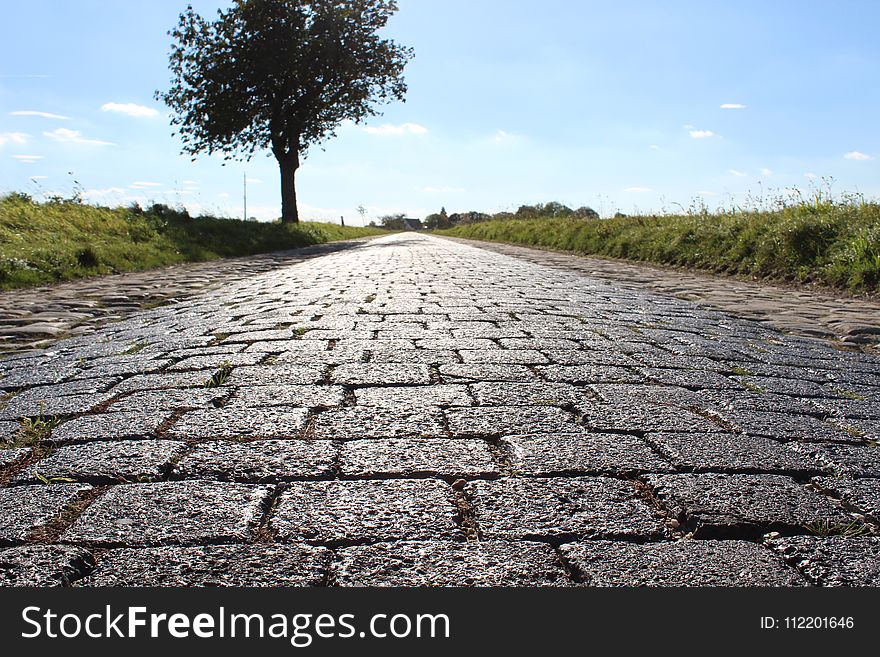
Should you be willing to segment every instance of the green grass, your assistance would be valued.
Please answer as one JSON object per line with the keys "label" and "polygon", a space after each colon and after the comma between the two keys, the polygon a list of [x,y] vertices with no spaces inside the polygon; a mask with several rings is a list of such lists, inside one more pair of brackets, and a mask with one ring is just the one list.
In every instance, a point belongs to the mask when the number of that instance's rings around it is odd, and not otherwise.
{"label": "green grass", "polygon": [[136,207],[97,207],[70,200],[55,200],[43,203],[35,202],[25,195],[15,193],[0,197],[0,289],[18,288],[109,273],[142,270],[183,262],[204,261],[290,249],[337,240],[388,233],[380,229],[340,226],[332,224],[304,222],[297,225],[255,222],[209,217],[190,218],[186,213],[158,204],[146,211]]}
{"label": "green grass", "polygon": [[459,226],[437,233],[466,238],[541,247],[556,250],[692,268],[733,275],[842,288],[854,293],[877,293],[880,288],[880,204],[855,198],[835,201],[818,193],[814,199],[777,203],[773,209],[734,209],[711,212],[701,207],[679,215],[643,216],[622,216],[609,219],[580,219],[572,217],[519,219],[501,218]]}

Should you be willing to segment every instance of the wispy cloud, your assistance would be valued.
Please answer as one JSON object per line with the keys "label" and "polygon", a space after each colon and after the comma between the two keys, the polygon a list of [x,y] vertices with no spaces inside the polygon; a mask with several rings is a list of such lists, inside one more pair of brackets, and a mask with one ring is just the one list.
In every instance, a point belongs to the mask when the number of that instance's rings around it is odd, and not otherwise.
{"label": "wispy cloud", "polygon": [[808,172],[804,174],[804,178],[805,177],[809,179],[817,179],[820,177],[816,174],[811,172]]}
{"label": "wispy cloud", "polygon": [[15,111],[8,113],[12,116],[19,116],[36,117],[55,120],[70,120],[70,117],[62,115],[47,112],[30,110],[23,110],[19,111]]}
{"label": "wispy cloud", "polygon": [[407,122],[399,125],[387,124],[380,126],[368,126],[363,129],[369,134],[383,136],[421,135],[428,133],[428,129],[419,124]]}
{"label": "wispy cloud", "polygon": [[857,151],[852,151],[845,154],[844,157],[846,159],[860,161],[867,161],[875,159],[867,154]]}
{"label": "wispy cloud", "polygon": [[767,177],[772,176],[774,172],[768,168],[762,168],[761,171],[761,175]]}
{"label": "wispy cloud", "polygon": [[161,187],[163,183],[142,181],[140,182],[135,182],[131,183],[130,188],[133,189],[143,189]]}
{"label": "wispy cloud", "polygon": [[109,187],[111,188],[99,189],[90,189],[83,192],[83,197],[88,198],[94,198],[96,199],[105,198],[109,196],[118,196],[125,195],[126,191],[125,189],[116,187]]}
{"label": "wispy cloud", "polygon": [[33,163],[39,160],[44,159],[44,156],[36,155],[13,155],[12,158],[20,161],[26,163]]}
{"label": "wispy cloud", "polygon": [[101,110],[108,112],[120,113],[129,116],[139,118],[147,118],[159,116],[159,111],[153,108],[148,107],[131,103],[119,103],[109,102],[101,106]]}
{"label": "wispy cloud", "polygon": [[712,197],[717,196],[717,193],[713,191],[707,190],[700,190],[695,193],[699,196],[707,196]]}
{"label": "wispy cloud", "polygon": [[708,138],[716,136],[715,133],[710,130],[700,129],[689,129],[689,134],[692,138],[697,139],[703,139]]}
{"label": "wispy cloud", "polygon": [[748,106],[738,103],[725,103],[720,105],[720,109],[733,109],[735,110],[744,109]]}
{"label": "wispy cloud", "polygon": [[6,133],[0,133],[0,147],[9,144],[23,145],[27,143],[29,135],[25,133],[13,132],[8,132]]}
{"label": "wispy cloud", "polygon": [[737,177],[745,177],[749,174],[733,169],[729,169],[728,172],[734,176]]}
{"label": "wispy cloud", "polygon": [[653,191],[651,188],[634,186],[635,187],[628,187],[623,191],[630,193],[649,193]]}
{"label": "wispy cloud", "polygon": [[649,147],[650,150],[661,150],[660,146],[656,144],[651,144]]}
{"label": "wispy cloud", "polygon": [[53,131],[42,133],[47,137],[60,142],[80,145],[99,146],[111,146],[116,144],[105,141],[91,139],[87,139],[82,136],[81,132],[64,128],[60,128]]}

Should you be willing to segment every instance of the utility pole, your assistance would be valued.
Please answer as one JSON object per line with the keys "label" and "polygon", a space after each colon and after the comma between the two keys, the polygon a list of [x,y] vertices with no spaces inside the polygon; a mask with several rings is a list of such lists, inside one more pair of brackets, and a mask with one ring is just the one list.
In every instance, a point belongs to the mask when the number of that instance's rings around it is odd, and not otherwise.
{"label": "utility pole", "polygon": [[244,215],[243,219],[246,223],[247,219],[247,175],[245,171],[243,178],[243,189],[244,211]]}

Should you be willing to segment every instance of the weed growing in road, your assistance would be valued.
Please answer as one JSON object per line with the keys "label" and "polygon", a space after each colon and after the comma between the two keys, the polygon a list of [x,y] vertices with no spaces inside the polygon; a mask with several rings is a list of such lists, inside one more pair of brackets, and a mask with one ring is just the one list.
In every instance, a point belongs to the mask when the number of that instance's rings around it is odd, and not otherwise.
{"label": "weed growing in road", "polygon": [[203,386],[205,388],[214,388],[222,386],[228,379],[234,368],[233,364],[229,361],[224,361],[216,372],[209,378],[204,381]]}
{"label": "weed growing in road", "polygon": [[849,537],[855,537],[864,535],[868,533],[868,527],[856,520],[848,524],[842,523],[835,523],[826,519],[805,524],[804,527],[807,531],[814,535],[822,537],[838,536]]}
{"label": "weed growing in road", "polygon": [[17,436],[12,442],[5,445],[7,447],[30,447],[39,445],[50,436],[52,431],[60,422],[59,418],[51,417],[44,417],[43,412],[44,403],[40,402],[40,415],[36,417],[28,417],[20,419],[20,428]]}

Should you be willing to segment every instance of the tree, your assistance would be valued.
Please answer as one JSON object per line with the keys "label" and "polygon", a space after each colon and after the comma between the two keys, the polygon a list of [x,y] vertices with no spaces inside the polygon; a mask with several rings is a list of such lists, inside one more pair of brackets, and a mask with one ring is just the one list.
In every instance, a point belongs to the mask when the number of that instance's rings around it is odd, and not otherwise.
{"label": "tree", "polygon": [[391,230],[406,230],[406,225],[405,221],[406,215],[403,213],[396,213],[398,214],[385,215],[380,218],[382,227]]}
{"label": "tree", "polygon": [[184,154],[220,152],[225,159],[250,158],[257,150],[270,149],[278,162],[281,176],[282,222],[298,222],[295,175],[309,148],[335,135],[336,128],[344,121],[360,122],[379,113],[374,105],[403,99],[407,88],[401,73],[414,52],[378,35],[397,8],[395,0],[234,0],[229,10],[219,10],[217,20],[209,23],[188,6],[170,35],[173,39],[170,61],[172,77],[170,90],[155,95],[172,109],[172,123],[182,138]]}

